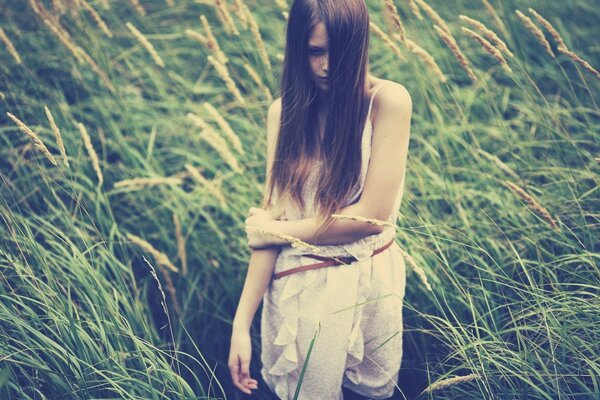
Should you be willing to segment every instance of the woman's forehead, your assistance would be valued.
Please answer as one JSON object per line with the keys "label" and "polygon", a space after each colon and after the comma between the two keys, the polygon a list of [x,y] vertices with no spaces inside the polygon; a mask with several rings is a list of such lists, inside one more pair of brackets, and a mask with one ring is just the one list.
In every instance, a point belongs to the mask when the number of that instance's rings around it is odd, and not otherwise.
{"label": "woman's forehead", "polygon": [[327,47],[328,37],[327,32],[325,26],[322,22],[320,22],[312,29],[309,41],[309,46],[322,47]]}

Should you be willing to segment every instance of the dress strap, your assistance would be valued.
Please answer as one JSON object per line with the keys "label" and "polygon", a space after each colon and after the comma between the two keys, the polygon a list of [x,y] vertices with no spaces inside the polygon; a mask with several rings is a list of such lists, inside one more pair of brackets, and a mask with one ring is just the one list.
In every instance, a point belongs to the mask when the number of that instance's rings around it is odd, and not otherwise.
{"label": "dress strap", "polygon": [[381,83],[374,91],[371,97],[368,110],[368,114],[366,115],[370,116],[370,114],[374,98],[378,90],[382,87],[384,83]]}

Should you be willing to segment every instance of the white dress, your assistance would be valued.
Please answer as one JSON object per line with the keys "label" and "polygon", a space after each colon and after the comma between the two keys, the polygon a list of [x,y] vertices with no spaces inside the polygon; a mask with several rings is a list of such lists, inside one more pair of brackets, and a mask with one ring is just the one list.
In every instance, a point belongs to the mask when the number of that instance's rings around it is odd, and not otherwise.
{"label": "white dress", "polygon": [[[358,260],[347,265],[333,266],[298,272],[273,280],[264,295],[261,319],[261,375],[269,387],[281,399],[293,399],[312,339],[317,335],[306,366],[297,398],[301,400],[343,400],[342,385],[360,394],[376,399],[383,399],[393,395],[402,359],[402,340],[403,328],[402,309],[405,290],[405,264],[397,242],[376,256],[371,256],[373,250],[383,246],[396,236],[395,229],[387,226],[382,233],[368,236],[351,243],[340,245],[320,245],[321,255],[332,256],[353,256]],[[274,273],[317,262],[314,258],[305,257],[307,249],[282,246],[274,268]],[[370,115],[374,96],[380,86],[371,97],[362,140],[362,167],[359,188],[346,205],[354,203],[360,196],[365,180],[371,152],[372,126]],[[317,161],[304,188],[304,196],[307,212],[291,208],[285,215],[289,221],[314,216],[313,204],[316,188],[317,173],[321,164]],[[403,194],[403,184],[397,195],[393,211],[387,220],[395,224]]]}

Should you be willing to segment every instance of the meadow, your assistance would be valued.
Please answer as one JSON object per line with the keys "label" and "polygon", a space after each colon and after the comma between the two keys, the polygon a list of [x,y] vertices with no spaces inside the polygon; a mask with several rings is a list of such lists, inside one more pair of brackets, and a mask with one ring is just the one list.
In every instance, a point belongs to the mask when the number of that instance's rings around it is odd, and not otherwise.
{"label": "meadow", "polygon": [[[250,258],[243,225],[249,208],[260,204],[265,179],[266,109],[277,96],[289,0],[0,0],[0,399],[216,399],[244,397],[231,384],[227,362],[231,324]],[[402,83],[412,95],[413,115],[405,192],[397,222],[397,240],[407,260],[407,284],[404,313],[404,355],[398,388],[409,399],[600,399],[600,186],[600,145],[598,3],[592,0],[556,1],[541,0],[367,1],[371,19],[370,65],[372,75]],[[252,378],[259,378],[259,318],[253,328]],[[275,399],[260,379],[256,399]]]}

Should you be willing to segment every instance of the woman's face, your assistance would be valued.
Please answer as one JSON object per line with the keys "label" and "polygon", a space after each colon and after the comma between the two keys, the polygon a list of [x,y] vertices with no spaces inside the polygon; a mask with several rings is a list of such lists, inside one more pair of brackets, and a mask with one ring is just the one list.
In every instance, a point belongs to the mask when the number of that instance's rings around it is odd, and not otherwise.
{"label": "woman's face", "polygon": [[323,90],[327,90],[328,84],[327,79],[322,78],[328,78],[328,38],[325,26],[321,21],[312,29],[308,44],[308,53],[309,63],[313,80],[318,87]]}

